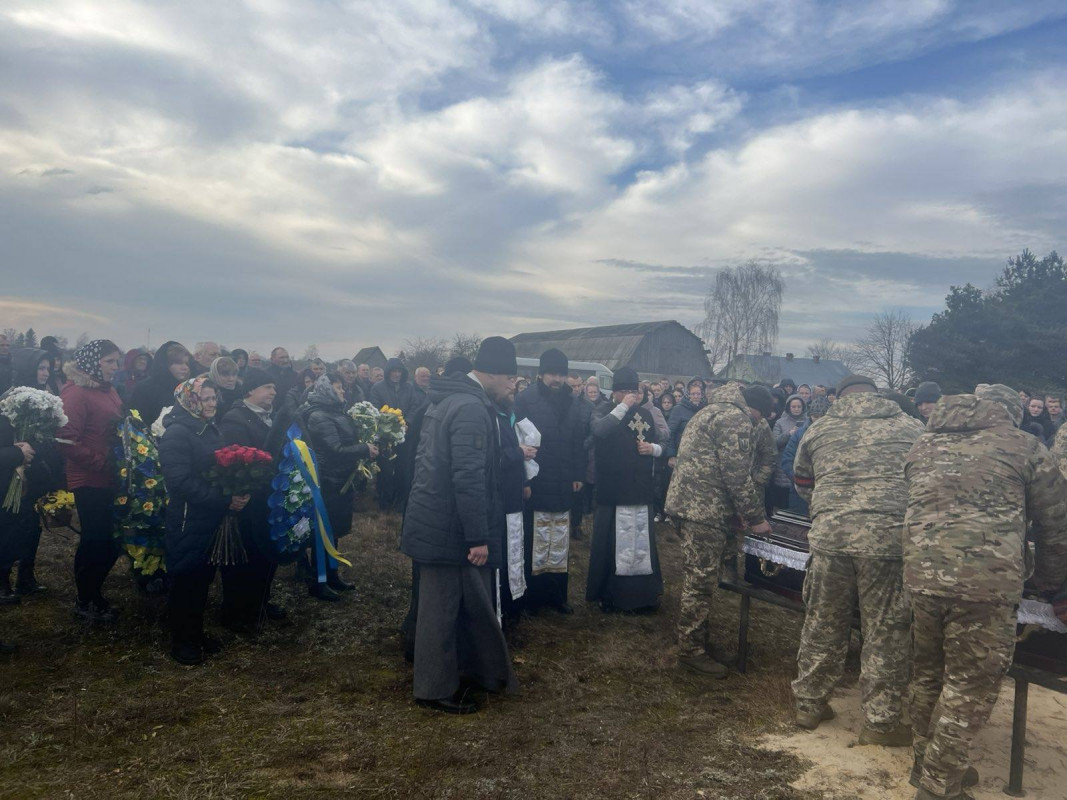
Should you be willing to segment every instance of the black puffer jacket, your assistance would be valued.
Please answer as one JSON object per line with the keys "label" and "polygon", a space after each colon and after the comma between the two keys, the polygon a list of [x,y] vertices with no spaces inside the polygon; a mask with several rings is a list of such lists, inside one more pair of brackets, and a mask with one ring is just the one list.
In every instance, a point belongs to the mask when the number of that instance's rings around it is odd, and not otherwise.
{"label": "black puffer jacket", "polygon": [[168,349],[175,346],[182,347],[178,342],[168,341],[158,349],[151,365],[149,377],[136,385],[128,402],[128,407],[139,412],[143,421],[148,425],[155,423],[163,408],[175,405],[174,391],[180,382],[169,371]]}
{"label": "black puffer jacket", "polygon": [[[369,395],[369,400],[379,409],[386,405],[400,409],[406,418],[415,408],[415,400],[412,386],[409,382],[408,370],[398,358],[391,358],[387,363],[385,370],[385,379],[372,386]],[[390,373],[398,369],[402,373],[398,384],[391,384],[389,380]]]}
{"label": "black puffer jacket", "polygon": [[591,408],[586,409],[574,396],[570,387],[564,384],[559,395],[553,395],[539,379],[519,395],[514,403],[516,420],[529,419],[541,434],[541,443],[536,459],[539,469],[538,475],[530,481],[531,495],[528,506],[534,510],[561,512],[570,510],[573,498],[573,482],[586,480],[587,455],[585,445]]}
{"label": "black puffer jacket", "polygon": [[316,456],[320,481],[326,489],[342,487],[356,468],[359,461],[369,458],[368,445],[357,443],[358,433],[355,423],[344,411],[344,403],[335,394],[328,378],[322,375],[309,391],[307,401],[300,409],[298,413],[306,440]]}
{"label": "black puffer jacket", "polygon": [[423,421],[413,482],[404,519],[401,545],[403,552],[417,562],[463,566],[467,564],[470,547],[489,545],[489,565],[500,564],[499,543],[502,539],[505,523],[500,480],[500,449],[496,410],[482,388],[470,377],[454,374],[431,379],[430,404]]}
{"label": "black puffer jacket", "polygon": [[169,496],[166,512],[166,544],[168,572],[173,575],[191,571],[205,563],[217,529],[229,507],[232,498],[223,495],[205,479],[205,474],[214,464],[214,452],[223,446],[220,432],[214,422],[196,419],[179,405],[167,416],[167,427],[159,445],[159,457]]}
{"label": "black puffer jacket", "polygon": [[[33,510],[33,503],[43,495],[61,488],[64,482],[64,467],[62,457],[58,447],[54,441],[45,441],[34,438],[29,442],[35,451],[35,457],[26,475],[28,495],[21,504],[21,511]],[[17,348],[12,351],[12,387],[28,387],[51,392],[51,388],[47,383],[42,386],[37,384],[37,369],[43,359],[51,361],[51,356],[46,350],[37,348]],[[13,444],[15,432],[6,419],[0,418],[1,433],[0,440],[4,444]],[[0,491],[5,491],[10,482],[13,471],[5,471],[0,478]]]}

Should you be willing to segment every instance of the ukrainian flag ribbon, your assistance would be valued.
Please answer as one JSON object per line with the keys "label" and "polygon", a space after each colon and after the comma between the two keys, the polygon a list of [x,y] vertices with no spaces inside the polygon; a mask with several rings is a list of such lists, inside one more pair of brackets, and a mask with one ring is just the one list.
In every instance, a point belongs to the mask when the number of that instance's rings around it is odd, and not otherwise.
{"label": "ukrainian flag ribbon", "polygon": [[336,563],[339,562],[351,567],[352,563],[336,550],[328,515],[317,474],[317,466],[312,452],[303,440],[292,435],[292,430],[290,430],[291,440],[299,455],[297,462],[300,472],[311,492],[316,515],[319,538],[315,544],[318,578],[318,583],[324,583],[327,578],[326,573],[327,559],[330,567],[336,567]]}

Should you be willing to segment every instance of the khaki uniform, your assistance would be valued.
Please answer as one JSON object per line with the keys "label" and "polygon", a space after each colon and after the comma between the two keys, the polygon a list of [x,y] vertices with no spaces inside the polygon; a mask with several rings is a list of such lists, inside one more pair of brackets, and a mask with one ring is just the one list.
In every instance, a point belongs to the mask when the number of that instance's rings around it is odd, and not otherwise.
{"label": "khaki uniform", "polygon": [[678,637],[681,656],[702,655],[708,643],[712,597],[718,583],[723,553],[735,521],[739,516],[749,524],[758,524],[764,520],[763,500],[753,482],[753,427],[743,395],[736,384],[729,384],[712,392],[705,407],[695,414],[682,435],[677,460],[665,505],[667,513],[681,520],[682,551],[685,570],[682,587]]}
{"label": "khaki uniform", "polygon": [[943,398],[931,415],[928,428],[906,459],[909,494],[904,537],[904,580],[914,608],[914,659],[911,701],[915,756],[923,761],[922,786],[936,796],[958,795],[971,743],[992,712],[1001,680],[1010,667],[1014,650],[1017,609],[1027,571],[1026,532],[1030,521],[1037,554],[1035,581],[1043,588],[1058,588],[1067,574],[1067,482],[1041,441],[1017,428],[1021,417],[1017,393],[1007,386],[980,386],[974,394]]}
{"label": "khaki uniform", "polygon": [[810,504],[812,525],[808,538],[812,554],[804,586],[806,613],[798,656],[798,676],[792,685],[798,710],[817,714],[824,708],[843,672],[853,610],[858,602],[863,640],[860,687],[867,728],[888,733],[899,724],[909,665],[909,610],[903,590],[900,540],[907,496],[903,466],[906,455],[923,430],[922,423],[904,414],[895,402],[872,393],[852,393],[838,400],[824,417],[811,424],[800,443],[794,465],[796,491]]}
{"label": "khaki uniform", "polygon": [[762,494],[769,484],[778,462],[779,453],[772,430],[766,420],[761,420],[753,424],[753,437],[754,451],[752,476],[757,490]]}

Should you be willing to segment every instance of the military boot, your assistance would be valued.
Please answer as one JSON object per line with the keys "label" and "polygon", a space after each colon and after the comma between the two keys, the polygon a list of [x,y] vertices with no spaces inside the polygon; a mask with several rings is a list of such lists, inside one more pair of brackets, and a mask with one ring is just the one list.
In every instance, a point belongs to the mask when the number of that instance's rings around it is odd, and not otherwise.
{"label": "military boot", "polygon": [[708,655],[698,655],[694,656],[680,656],[678,659],[679,666],[699,674],[719,679],[725,678],[728,674],[728,668]]}
{"label": "military boot", "polygon": [[[972,766],[968,766],[961,779],[961,787],[965,789],[976,786],[980,780],[979,772]],[[923,760],[916,758],[914,762],[909,781],[911,785],[917,788],[921,788],[921,777],[923,765]]]}
{"label": "military boot", "polygon": [[807,712],[798,710],[796,714],[796,724],[800,727],[807,730],[814,730],[824,721],[828,721],[833,719],[837,716],[833,709],[829,705],[825,705],[820,712]]}
{"label": "military boot", "polygon": [[887,732],[874,731],[865,725],[859,737],[859,745],[876,745],[888,747],[901,747],[912,746],[912,732],[909,726],[898,724],[895,728]]}

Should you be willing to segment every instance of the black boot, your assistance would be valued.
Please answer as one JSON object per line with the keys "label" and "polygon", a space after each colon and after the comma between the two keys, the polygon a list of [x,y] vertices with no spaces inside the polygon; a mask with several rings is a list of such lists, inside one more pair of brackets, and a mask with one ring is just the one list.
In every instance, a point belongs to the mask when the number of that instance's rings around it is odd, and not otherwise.
{"label": "black boot", "polygon": [[37,593],[46,592],[47,588],[36,580],[34,572],[35,561],[23,561],[19,563],[17,572],[16,593],[23,596]]}
{"label": "black boot", "polygon": [[327,586],[337,592],[342,592],[353,591],[355,588],[354,584],[346,582],[340,577],[337,569],[331,569],[327,571]]}
{"label": "black boot", "polygon": [[0,606],[19,604],[20,598],[12,589],[10,578],[10,566],[0,571]]}
{"label": "black boot", "polygon": [[323,601],[336,602],[341,600],[340,595],[336,592],[326,583],[309,584],[309,595]]}

